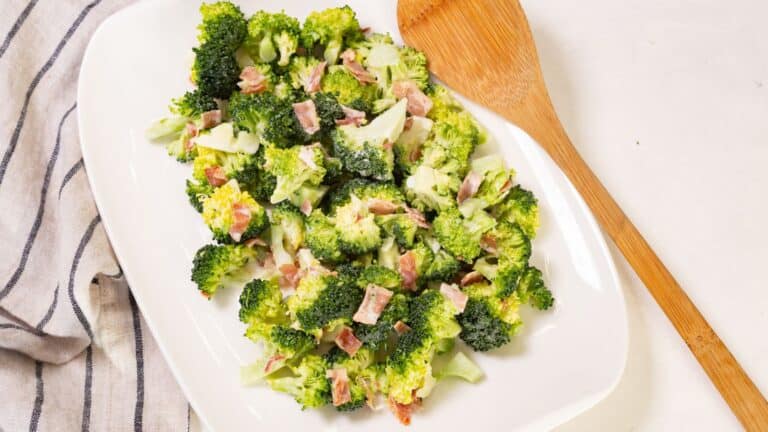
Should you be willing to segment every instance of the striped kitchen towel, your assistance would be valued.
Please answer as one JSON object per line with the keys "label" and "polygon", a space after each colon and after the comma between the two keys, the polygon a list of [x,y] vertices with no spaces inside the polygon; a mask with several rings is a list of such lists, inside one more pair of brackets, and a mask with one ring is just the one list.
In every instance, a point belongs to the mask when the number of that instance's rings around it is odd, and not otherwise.
{"label": "striped kitchen towel", "polygon": [[167,367],[129,291],[109,244],[89,189],[78,142],[76,88],[80,62],[88,40],[101,21],[131,0],[0,0],[0,145],[0,361],[0,432],[31,431],[189,431],[189,407]]}

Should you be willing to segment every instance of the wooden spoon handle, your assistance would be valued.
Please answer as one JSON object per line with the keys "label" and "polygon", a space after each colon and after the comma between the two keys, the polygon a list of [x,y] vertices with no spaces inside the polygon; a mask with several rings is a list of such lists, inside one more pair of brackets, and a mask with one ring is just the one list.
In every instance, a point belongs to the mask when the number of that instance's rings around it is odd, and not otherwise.
{"label": "wooden spoon handle", "polygon": [[565,173],[582,196],[603,228],[613,240],[677,330],[741,423],[748,431],[768,431],[768,403],[728,349],[639,232],[574,148],[546,96],[540,94],[537,103],[527,105],[526,112],[504,113],[508,117],[514,117],[518,124],[543,146],[558,165]]}

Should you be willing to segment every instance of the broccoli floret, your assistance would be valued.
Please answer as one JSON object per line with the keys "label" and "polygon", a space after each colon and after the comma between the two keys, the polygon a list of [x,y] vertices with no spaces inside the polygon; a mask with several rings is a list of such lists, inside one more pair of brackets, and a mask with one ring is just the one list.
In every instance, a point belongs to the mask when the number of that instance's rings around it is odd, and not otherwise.
{"label": "broccoli floret", "polygon": [[390,202],[397,206],[399,206],[405,203],[405,199],[403,195],[394,183],[388,182],[376,182],[364,179],[353,179],[346,183],[331,194],[329,198],[329,207],[332,215],[336,209],[349,203],[353,195],[365,203],[372,199],[376,199]]}
{"label": "broccoli floret", "polygon": [[416,283],[416,287],[405,287],[411,289],[412,289],[424,286],[428,280],[427,277],[429,270],[432,265],[434,258],[434,253],[432,249],[422,241],[417,241],[413,248],[405,252],[403,255],[408,254],[412,254],[415,262]]}
{"label": "broccoli floret", "polygon": [[[182,163],[188,162],[196,157],[198,149],[196,145],[189,146],[190,141],[193,137],[189,128],[183,128],[173,133],[170,133],[170,129],[166,135],[155,140],[162,141],[166,141],[166,149],[169,155],[173,157],[178,161]],[[171,120],[169,119],[164,119],[154,124],[153,128],[158,127],[163,120]],[[155,130],[154,133],[160,133],[160,130]],[[169,123],[167,126],[171,126]]]}
{"label": "broccoli floret", "polygon": [[503,201],[491,209],[492,215],[500,221],[514,222],[518,224],[529,238],[534,238],[539,224],[539,216],[537,200],[533,194],[517,185],[511,189]]}
{"label": "broccoli floret", "polygon": [[442,246],[444,248],[458,259],[467,262],[471,262],[481,253],[481,239],[484,233],[493,228],[496,222],[489,216],[481,211],[476,212],[470,219],[463,218],[457,209],[452,208],[439,213],[433,222],[434,235]]}
{"label": "broccoli floret", "polygon": [[414,207],[422,211],[431,210],[443,211],[456,207],[455,195],[461,184],[461,180],[453,174],[450,174],[425,165],[419,165],[412,174],[404,182],[404,189],[409,202]]}
{"label": "broccoli floret", "polygon": [[304,242],[305,235],[304,228],[304,216],[299,209],[287,202],[282,202],[273,208],[269,217],[272,226],[281,226],[284,237],[284,244],[286,249],[289,253],[294,254]]}
{"label": "broccoli floret", "polygon": [[172,104],[169,108],[171,112],[187,118],[195,118],[204,112],[218,109],[218,106],[213,97],[202,93],[199,89],[194,89],[196,90],[186,92],[182,97],[172,100]]}
{"label": "broccoli floret", "polygon": [[500,296],[507,297],[516,290],[521,276],[526,268],[531,254],[531,245],[530,241],[518,225],[502,221],[494,229],[485,234],[482,241],[487,244],[491,245],[495,252],[493,256],[478,260],[475,264],[475,269],[489,279],[499,291]]}
{"label": "broccoli floret", "polygon": [[402,279],[399,273],[389,268],[379,265],[371,265],[365,267],[360,273],[360,275],[357,280],[357,283],[360,288],[364,289],[371,284],[391,290],[401,290]]}
{"label": "broccoli floret", "polygon": [[305,88],[311,80],[312,74],[315,69],[320,63],[320,61],[313,57],[296,56],[291,59],[288,69],[288,74],[289,82],[292,88],[297,90]]}
{"label": "broccoli floret", "polygon": [[313,97],[317,112],[320,120],[321,134],[328,135],[336,126],[336,120],[344,118],[345,116],[341,106],[333,94],[322,92],[318,92]]}
{"label": "broccoli floret", "polygon": [[410,301],[409,318],[408,324],[413,328],[425,329],[428,333],[435,341],[443,339],[455,338],[460,332],[461,328],[457,322],[455,316],[458,312],[455,306],[442,294],[436,290],[428,289],[421,294]]}
{"label": "broccoli floret", "polygon": [[[241,191],[236,180],[232,180],[216,189],[210,196],[203,200],[203,220],[211,230],[215,239],[219,242],[226,243],[243,241],[255,237],[268,226],[268,220],[265,209],[246,192]],[[237,239],[230,234],[230,229],[234,223],[236,214],[242,212],[242,209],[247,209],[250,218],[246,229]]]}
{"label": "broccoli floret", "polygon": [[385,377],[389,397],[398,403],[407,404],[414,402],[414,392],[424,386],[431,377],[431,362],[434,356],[435,342],[429,331],[424,328],[416,327],[400,336],[394,350],[386,362],[385,371]]}
{"label": "broccoli floret", "polygon": [[519,302],[516,297],[500,298],[497,294],[495,288],[485,283],[479,283],[464,288],[464,292],[469,297],[465,309],[458,317],[458,321],[462,329],[460,335],[461,339],[476,351],[487,351],[502,346],[509,342],[522,323],[517,313]]}
{"label": "broccoli floret", "polygon": [[288,323],[287,309],[282,301],[282,294],[276,279],[271,280],[255,279],[245,285],[239,299],[239,320],[248,325],[246,336],[256,341],[269,339],[272,329],[275,325]]}
{"label": "broccoli floret", "polygon": [[289,311],[300,328],[309,332],[316,332],[332,322],[343,323],[349,323],[353,314],[357,309],[363,297],[363,291],[354,284],[348,283],[345,279],[330,275],[310,275],[301,279],[294,295],[288,298],[287,302]]}
{"label": "broccoli floret", "polygon": [[198,27],[199,32],[198,37],[200,44],[215,43],[227,52],[231,54],[241,45],[245,38],[247,33],[247,23],[243,14],[239,7],[228,1],[221,1],[213,3],[200,5],[200,12],[202,16],[202,22]]}
{"label": "broccoli floret", "polygon": [[229,105],[229,113],[236,127],[241,130],[245,130],[259,137],[262,142],[268,142],[277,147],[284,148],[303,141],[306,135],[294,114],[293,109],[289,101],[279,98],[272,93],[266,92],[264,93],[246,95],[237,93],[232,96]]}
{"label": "broccoli floret", "polygon": [[302,186],[319,186],[326,172],[323,166],[324,156],[323,152],[319,146],[299,146],[282,149],[269,146],[265,151],[265,162],[264,169],[276,177],[276,186],[270,200],[273,204],[288,199],[299,191]]}
{"label": "broccoli floret", "polygon": [[477,140],[473,136],[469,136],[460,127],[445,121],[436,121],[431,130],[431,135],[425,143],[424,142],[422,163],[428,166],[438,168],[445,172],[454,173],[462,178],[467,172],[469,167],[469,159],[477,144]]}
{"label": "broccoli floret", "polygon": [[223,99],[229,98],[233,91],[237,90],[237,84],[241,70],[233,53],[214,41],[210,41],[194,49],[195,58],[192,70],[192,80],[197,85],[200,92],[209,97]]}
{"label": "broccoli floret", "polygon": [[421,163],[422,155],[422,147],[430,135],[434,122],[426,117],[411,116],[410,119],[410,127],[404,130],[396,142],[393,148],[395,156],[396,168],[402,177],[412,174]]}
{"label": "broccoli floret", "polygon": [[399,53],[398,62],[390,67],[391,78],[393,82],[404,80],[409,80],[415,82],[421,90],[425,90],[429,83],[429,74],[426,55],[425,54],[413,48],[405,46],[398,49]]}
{"label": "broccoli floret", "polygon": [[189,180],[186,180],[186,191],[190,204],[199,212],[203,212],[203,201],[213,193],[214,189],[208,182],[197,182]]}
{"label": "broccoli floret", "polygon": [[482,180],[477,191],[472,197],[467,199],[460,205],[459,209],[465,217],[470,217],[475,211],[489,207],[498,203],[509,193],[514,175],[514,170],[507,170],[502,159],[496,155],[491,155],[475,159],[471,164],[471,172],[479,176]]}
{"label": "broccoli floret", "polygon": [[217,167],[221,168],[228,179],[236,179],[239,185],[246,189],[258,180],[258,171],[260,170],[258,158],[254,155],[243,153],[231,153],[200,146],[197,150],[197,155],[193,161],[193,168],[192,175],[195,180],[202,184],[208,184],[208,178],[206,174],[206,170]]}
{"label": "broccoli floret", "polygon": [[327,362],[321,356],[313,354],[308,354],[302,358],[299,364],[291,368],[293,375],[288,377],[268,378],[267,381],[271,388],[277,391],[289,394],[295,398],[298,403],[302,405],[302,408],[317,408],[325,405],[329,403],[331,399],[331,390],[329,381],[326,376],[326,372],[328,368]]}
{"label": "broccoli floret", "polygon": [[424,279],[431,281],[448,281],[453,279],[461,268],[461,264],[455,257],[445,250],[441,249],[434,253],[434,255],[429,267],[424,275]]}
{"label": "broccoli floret", "polygon": [[336,63],[341,52],[349,43],[358,40],[363,37],[355,12],[348,6],[337,8],[331,8],[321,11],[312,12],[305,21],[301,33],[301,39],[304,46],[310,50],[316,45],[324,46],[323,56],[330,66]]}
{"label": "broccoli floret", "polygon": [[314,210],[306,220],[306,243],[316,258],[324,262],[335,263],[342,262],[345,256],[341,250],[341,245],[333,223],[319,210]]}
{"label": "broccoli floret", "polygon": [[400,256],[400,252],[394,237],[387,237],[382,242],[377,255],[377,261],[378,265],[394,270],[398,268],[398,264]]}
{"label": "broccoli floret", "polygon": [[335,224],[342,250],[343,251],[355,255],[363,254],[374,250],[380,246],[382,241],[380,228],[375,222],[375,216],[370,213],[366,205],[359,199],[355,195],[351,195],[349,203],[336,209]]}
{"label": "broccoli floret", "polygon": [[393,295],[377,321],[375,325],[370,325],[355,323],[354,330],[356,337],[367,347],[375,351],[384,346],[394,331],[393,325],[399,321],[407,322],[408,318],[408,298],[403,294],[398,294]]}
{"label": "broccoli floret", "polygon": [[219,288],[238,280],[242,269],[249,261],[257,257],[257,253],[254,249],[238,245],[205,245],[197,251],[194,258],[191,280],[197,284],[198,288],[205,297],[209,298],[213,296]]}
{"label": "broccoli floret", "polygon": [[337,98],[339,103],[352,108],[367,112],[371,111],[373,102],[376,98],[376,87],[360,83],[353,75],[343,68],[331,68],[328,73],[323,76],[321,80],[321,87],[324,92],[334,94]]}
{"label": "broccoli floret", "polygon": [[394,157],[391,147],[403,130],[405,121],[406,105],[407,100],[403,99],[387,111],[378,116],[367,125],[362,127],[351,125],[346,125],[338,127],[333,134],[334,150],[336,156],[340,158],[347,170],[365,177],[371,177],[378,180],[389,180],[393,178]]}
{"label": "broccoli floret", "polygon": [[544,283],[541,271],[531,266],[525,269],[518,283],[516,292],[521,301],[529,303],[532,306],[540,310],[547,310],[553,305],[554,301],[551,291],[547,289]]}
{"label": "broccoli floret", "polygon": [[259,11],[251,17],[247,25],[248,34],[245,44],[250,55],[254,60],[267,63],[277,60],[278,66],[286,66],[297,49],[300,30],[299,21],[282,12],[273,14],[263,11]]}
{"label": "broccoli floret", "polygon": [[252,182],[248,182],[243,185],[246,190],[256,199],[260,201],[268,202],[276,186],[276,177],[272,174],[264,169],[265,158],[264,157],[266,146],[260,146],[257,153],[255,155],[255,161],[258,169]]}
{"label": "broccoli floret", "polygon": [[413,247],[416,234],[419,228],[416,222],[407,214],[402,213],[398,214],[380,215],[375,218],[376,222],[388,236],[394,237],[399,245],[405,248],[409,248]]}
{"label": "broccoli floret", "polygon": [[358,409],[364,406],[367,398],[367,394],[365,388],[360,381],[367,374],[366,370],[370,367],[373,361],[374,353],[370,350],[364,347],[357,351],[352,358],[345,352],[337,347],[334,347],[326,354],[325,359],[331,369],[344,369],[349,379],[351,401],[339,406],[335,407],[337,411],[348,412]]}

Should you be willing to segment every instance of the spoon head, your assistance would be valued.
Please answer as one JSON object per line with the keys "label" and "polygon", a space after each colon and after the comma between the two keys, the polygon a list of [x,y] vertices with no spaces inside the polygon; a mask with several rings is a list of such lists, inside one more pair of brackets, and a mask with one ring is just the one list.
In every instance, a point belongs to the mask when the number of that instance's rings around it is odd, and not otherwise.
{"label": "spoon head", "polygon": [[397,10],[399,29],[407,44],[425,52],[430,63],[430,70],[447,85],[467,97],[513,120],[515,108],[527,103],[542,80],[536,50],[526,17],[517,0],[399,0]]}

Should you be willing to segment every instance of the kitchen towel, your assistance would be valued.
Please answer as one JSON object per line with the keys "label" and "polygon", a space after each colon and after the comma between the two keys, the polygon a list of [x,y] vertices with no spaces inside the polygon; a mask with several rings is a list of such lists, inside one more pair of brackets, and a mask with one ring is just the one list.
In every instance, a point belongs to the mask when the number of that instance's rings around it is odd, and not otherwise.
{"label": "kitchen towel", "polygon": [[78,140],[76,91],[80,63],[88,40],[102,21],[132,0],[5,0],[0,3],[0,187],[0,405],[0,431],[189,431],[189,407],[158,349],[130,293],[111,248],[89,189]]}

